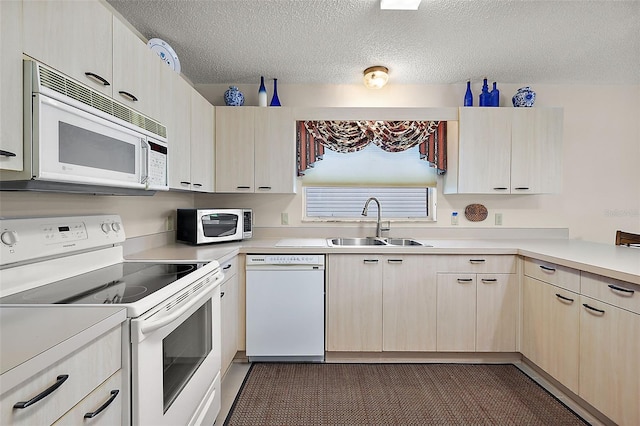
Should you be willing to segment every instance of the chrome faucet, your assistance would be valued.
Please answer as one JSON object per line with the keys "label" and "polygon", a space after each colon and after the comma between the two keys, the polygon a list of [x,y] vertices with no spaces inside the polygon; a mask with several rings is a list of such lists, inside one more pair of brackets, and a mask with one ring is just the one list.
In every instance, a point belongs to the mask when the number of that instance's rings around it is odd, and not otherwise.
{"label": "chrome faucet", "polygon": [[381,207],[380,203],[378,199],[374,197],[370,197],[366,202],[362,212],[362,216],[367,216],[368,212],[369,202],[374,201],[377,205],[377,216],[376,237],[378,238],[382,237],[382,231],[388,231],[390,228],[381,228]]}

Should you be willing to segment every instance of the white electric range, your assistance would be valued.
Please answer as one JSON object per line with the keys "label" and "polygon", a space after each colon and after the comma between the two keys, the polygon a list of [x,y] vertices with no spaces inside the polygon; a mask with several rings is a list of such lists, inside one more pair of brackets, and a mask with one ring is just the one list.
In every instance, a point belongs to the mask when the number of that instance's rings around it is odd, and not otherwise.
{"label": "white electric range", "polygon": [[126,240],[121,218],[116,215],[95,215],[90,216],[22,218],[0,218],[0,306],[67,305],[100,307],[105,306],[121,306],[126,308],[130,345],[123,345],[128,353],[131,390],[130,394],[131,422],[135,425],[149,424],[164,425],[213,423],[220,408],[220,284],[223,274],[217,261],[124,261],[122,243]]}

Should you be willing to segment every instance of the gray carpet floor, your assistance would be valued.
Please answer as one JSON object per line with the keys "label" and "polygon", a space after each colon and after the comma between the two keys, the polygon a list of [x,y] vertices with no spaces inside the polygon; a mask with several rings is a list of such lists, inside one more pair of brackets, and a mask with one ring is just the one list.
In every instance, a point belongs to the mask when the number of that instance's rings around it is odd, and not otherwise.
{"label": "gray carpet floor", "polygon": [[226,420],[225,425],[498,425],[585,425],[584,421],[513,365],[441,364],[329,364],[257,363],[252,366]]}

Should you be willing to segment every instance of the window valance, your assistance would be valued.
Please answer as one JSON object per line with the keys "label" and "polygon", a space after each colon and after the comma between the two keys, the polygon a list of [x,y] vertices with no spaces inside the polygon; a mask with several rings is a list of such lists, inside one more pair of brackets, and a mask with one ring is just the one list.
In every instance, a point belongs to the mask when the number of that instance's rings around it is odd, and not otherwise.
{"label": "window valance", "polygon": [[362,121],[298,121],[297,126],[297,154],[298,176],[304,175],[304,172],[323,156],[325,148],[340,153],[347,153],[360,151],[372,142],[386,152],[401,152],[419,145],[420,157],[438,170],[438,174],[444,174],[446,170],[446,121]]}

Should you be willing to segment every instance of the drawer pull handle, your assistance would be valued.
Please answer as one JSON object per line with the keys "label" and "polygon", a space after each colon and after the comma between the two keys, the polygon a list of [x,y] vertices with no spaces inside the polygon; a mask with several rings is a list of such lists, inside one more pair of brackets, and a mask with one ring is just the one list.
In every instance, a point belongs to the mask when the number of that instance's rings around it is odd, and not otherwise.
{"label": "drawer pull handle", "polygon": [[261,190],[270,190],[273,188],[270,186],[259,186],[258,189]]}
{"label": "drawer pull handle", "polygon": [[138,98],[134,95],[128,92],[124,91],[119,91],[119,94],[125,98],[131,101],[136,102],[138,101]]}
{"label": "drawer pull handle", "polygon": [[227,264],[229,265],[225,265],[222,269],[225,271],[231,268],[232,264]]}
{"label": "drawer pull handle", "polygon": [[632,295],[635,291],[631,289],[628,289],[620,287],[613,285],[608,285],[609,288],[616,291],[619,291],[631,294]]}
{"label": "drawer pull handle", "polygon": [[485,262],[485,259],[470,259],[470,263],[474,264],[483,263]]}
{"label": "drawer pull handle", "polygon": [[220,295],[221,299],[223,296],[224,298],[225,292],[221,292]]}
{"label": "drawer pull handle", "polygon": [[190,185],[191,183],[187,181],[181,181],[180,183],[183,185]]}
{"label": "drawer pull handle", "polygon": [[557,293],[554,295],[560,299],[564,301],[566,301],[572,303],[574,302],[574,299],[569,298],[561,295]]}
{"label": "drawer pull handle", "polygon": [[527,187],[516,187],[515,190],[528,190],[531,188]]}
{"label": "drawer pull handle", "polygon": [[378,259],[364,259],[363,263],[378,263]]}
{"label": "drawer pull handle", "polygon": [[389,263],[400,264],[404,261],[401,259],[388,259],[387,262]]}
{"label": "drawer pull handle", "polygon": [[105,409],[113,402],[119,393],[119,390],[112,390],[110,393],[110,398],[94,412],[89,412],[84,415],[84,418],[92,418],[96,416],[102,412]]}
{"label": "drawer pull handle", "polygon": [[33,398],[27,401],[21,402],[14,404],[13,408],[21,409],[26,408],[47,397],[57,389],[68,379],[69,375],[65,374],[66,375],[61,375],[57,376],[56,381],[54,384]]}
{"label": "drawer pull handle", "polygon": [[85,74],[86,76],[104,86],[109,86],[110,84],[107,80],[97,74],[90,72],[85,72]]}
{"label": "drawer pull handle", "polygon": [[459,278],[458,277],[457,282],[462,283],[468,283],[473,281],[473,279],[471,278]]}
{"label": "drawer pull handle", "polygon": [[495,187],[492,189],[497,190],[506,190],[509,188],[505,187]]}
{"label": "drawer pull handle", "polygon": [[592,311],[596,312],[600,314],[604,314],[606,312],[603,310],[592,307],[585,303],[584,302],[583,306],[588,309]]}
{"label": "drawer pull handle", "polygon": [[556,270],[555,268],[551,268],[543,265],[538,266],[543,270],[551,273],[556,272]]}
{"label": "drawer pull handle", "polygon": [[15,157],[16,155],[15,153],[8,151],[4,150],[0,150],[0,154],[1,156],[10,157]]}
{"label": "drawer pull handle", "polygon": [[485,278],[481,279],[482,282],[487,283],[493,283],[497,282],[497,279],[493,278]]}
{"label": "drawer pull handle", "polygon": [[248,189],[246,190],[250,189],[250,186],[237,186],[237,189],[243,190]]}

